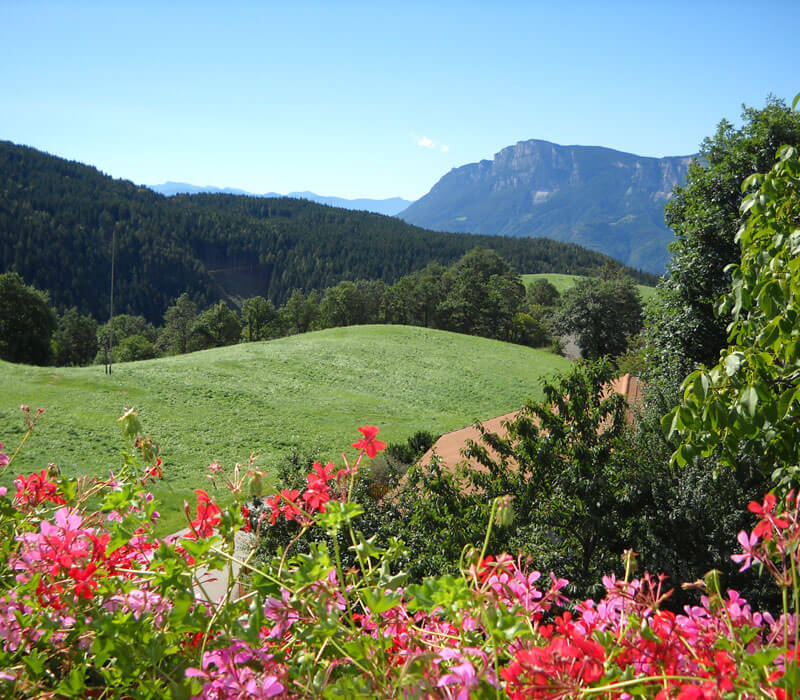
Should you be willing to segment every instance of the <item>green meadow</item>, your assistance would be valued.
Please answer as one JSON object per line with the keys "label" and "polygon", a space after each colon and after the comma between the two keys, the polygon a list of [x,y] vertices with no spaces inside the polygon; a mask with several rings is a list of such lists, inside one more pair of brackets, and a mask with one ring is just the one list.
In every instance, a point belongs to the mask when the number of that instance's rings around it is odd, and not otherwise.
{"label": "green meadow", "polygon": [[[520,275],[522,281],[526,288],[533,280],[542,278],[546,279],[562,294],[568,289],[574,286],[583,277],[575,275],[556,273],[542,273],[538,274],[526,274]],[[655,287],[643,285],[635,285],[644,304],[655,294]]]}
{"label": "green meadow", "polygon": [[153,489],[161,504],[163,532],[183,527],[182,501],[193,501],[192,488],[211,488],[204,467],[215,459],[228,468],[254,454],[268,471],[293,450],[317,452],[321,458],[333,459],[359,437],[358,425],[379,425],[381,439],[399,443],[419,429],[439,434],[518,408],[526,398],[541,398],[541,377],[566,368],[568,361],[554,354],[493,340],[416,327],[374,325],[339,328],[257,343],[243,344],[161,359],[115,365],[110,377],[101,366],[78,368],[42,368],[0,362],[0,439],[9,455],[25,433],[19,405],[46,408],[33,436],[0,483],[9,485],[16,474],[42,469],[54,461],[66,475],[105,475],[120,464],[123,445],[118,419],[124,408],[134,406],[149,434],[159,445],[166,479]]}

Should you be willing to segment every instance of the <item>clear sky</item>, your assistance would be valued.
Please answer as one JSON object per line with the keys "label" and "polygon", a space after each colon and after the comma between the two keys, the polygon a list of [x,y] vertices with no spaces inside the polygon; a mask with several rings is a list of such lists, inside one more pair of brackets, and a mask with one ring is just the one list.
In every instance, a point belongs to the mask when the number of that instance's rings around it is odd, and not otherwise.
{"label": "clear sky", "polygon": [[254,192],[311,190],[321,195],[419,198],[450,168],[493,156],[501,148],[532,137],[564,144],[600,145],[648,156],[691,154],[722,118],[738,123],[742,103],[762,107],[769,93],[790,101],[800,89],[800,57],[797,52],[800,0],[581,2],[379,2],[302,2],[171,1],[41,2],[34,0],[0,0],[0,138],[94,165],[108,174],[151,185],[168,180],[240,188]]}

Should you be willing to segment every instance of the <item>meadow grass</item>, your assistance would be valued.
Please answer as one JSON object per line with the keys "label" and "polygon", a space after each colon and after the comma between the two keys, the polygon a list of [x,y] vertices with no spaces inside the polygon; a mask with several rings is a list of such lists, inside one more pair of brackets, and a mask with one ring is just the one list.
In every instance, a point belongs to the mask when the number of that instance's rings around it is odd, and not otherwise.
{"label": "meadow grass", "polygon": [[[540,273],[538,274],[528,274],[520,275],[522,281],[526,289],[533,280],[542,278],[546,279],[562,294],[567,290],[575,285],[580,280],[584,278],[582,276],[557,273]],[[642,303],[646,303],[655,293],[655,287],[640,285],[635,285],[641,297]]]}
{"label": "meadow grass", "polygon": [[519,408],[526,398],[541,398],[541,377],[566,369],[568,361],[554,354],[503,342],[424,328],[376,325],[331,329],[264,342],[244,344],[155,360],[117,364],[109,377],[102,366],[80,368],[41,368],[0,362],[0,438],[6,452],[14,449],[25,432],[19,404],[46,408],[33,437],[0,482],[9,486],[15,475],[45,468],[54,461],[66,475],[103,475],[120,464],[123,445],[118,418],[125,407],[135,406],[148,434],[159,444],[166,479],[153,488],[162,505],[162,532],[185,526],[182,501],[193,501],[192,488],[210,488],[204,467],[215,459],[228,468],[256,453],[259,465],[268,469],[294,450],[314,453],[331,460],[360,436],[356,427],[370,423],[379,426],[381,440],[401,442],[419,429],[438,434]]}

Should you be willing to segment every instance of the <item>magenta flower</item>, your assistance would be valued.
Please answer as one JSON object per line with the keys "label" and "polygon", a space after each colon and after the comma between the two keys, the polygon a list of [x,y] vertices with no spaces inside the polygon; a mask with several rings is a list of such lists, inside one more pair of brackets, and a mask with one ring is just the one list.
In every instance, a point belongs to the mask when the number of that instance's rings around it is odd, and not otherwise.
{"label": "magenta flower", "polygon": [[449,672],[440,678],[437,685],[438,687],[453,686],[458,686],[458,691],[456,696],[457,700],[468,700],[470,696],[470,690],[479,684],[474,668],[468,660],[464,660],[462,663],[448,669]]}
{"label": "magenta flower", "polygon": [[743,554],[735,554],[731,555],[731,559],[737,563],[743,563],[739,570],[740,572],[747,569],[751,566],[753,558],[757,558],[755,548],[759,541],[759,537],[754,532],[749,535],[743,530],[738,534],[737,539],[741,546],[744,552]]}
{"label": "magenta flower", "polygon": [[213,699],[224,698],[270,698],[281,694],[286,690],[276,674],[283,671],[270,654],[258,649],[253,649],[241,640],[232,640],[230,646],[204,653],[202,669],[190,668],[186,669],[186,676],[201,679],[205,681],[201,694],[196,697]]}

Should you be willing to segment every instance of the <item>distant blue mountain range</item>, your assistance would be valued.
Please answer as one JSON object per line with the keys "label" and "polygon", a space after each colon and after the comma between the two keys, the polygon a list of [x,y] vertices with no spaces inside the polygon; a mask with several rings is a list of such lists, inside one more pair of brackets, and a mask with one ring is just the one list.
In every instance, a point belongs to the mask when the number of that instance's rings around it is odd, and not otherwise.
{"label": "distant blue mountain range", "polygon": [[166,196],[172,196],[178,194],[216,193],[268,197],[289,197],[307,200],[335,207],[354,210],[362,210],[392,216],[407,208],[412,202],[399,197],[383,199],[374,199],[364,198],[352,199],[324,196],[308,191],[296,192],[291,192],[286,195],[272,192],[261,194],[257,194],[234,188],[220,188],[212,186],[198,186],[187,183],[170,181],[157,185],[146,185],[151,189]]}

